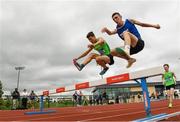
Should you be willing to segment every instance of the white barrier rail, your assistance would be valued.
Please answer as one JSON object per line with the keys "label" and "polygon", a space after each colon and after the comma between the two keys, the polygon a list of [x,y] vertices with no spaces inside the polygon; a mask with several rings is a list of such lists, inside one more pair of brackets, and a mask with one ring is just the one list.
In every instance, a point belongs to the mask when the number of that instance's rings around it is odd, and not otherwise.
{"label": "white barrier rail", "polygon": [[117,83],[133,80],[138,79],[145,77],[152,77],[160,75],[162,75],[163,71],[163,67],[161,66],[157,67],[156,67],[148,69],[137,71],[130,73],[126,73],[122,74],[109,77],[99,80],[93,81],[88,81],[72,85],[68,86],[60,87],[53,90],[47,90],[43,91],[43,93],[41,94],[45,95],[54,94],[58,93],[71,91],[76,90],[89,88],[101,85]]}

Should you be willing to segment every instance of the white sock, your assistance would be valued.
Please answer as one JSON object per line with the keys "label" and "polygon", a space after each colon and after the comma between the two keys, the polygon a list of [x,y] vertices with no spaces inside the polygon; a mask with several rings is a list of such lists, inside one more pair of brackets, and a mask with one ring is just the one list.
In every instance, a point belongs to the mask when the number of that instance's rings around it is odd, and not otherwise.
{"label": "white sock", "polygon": [[130,53],[130,45],[125,45],[125,49],[124,47],[125,52],[129,55]]}

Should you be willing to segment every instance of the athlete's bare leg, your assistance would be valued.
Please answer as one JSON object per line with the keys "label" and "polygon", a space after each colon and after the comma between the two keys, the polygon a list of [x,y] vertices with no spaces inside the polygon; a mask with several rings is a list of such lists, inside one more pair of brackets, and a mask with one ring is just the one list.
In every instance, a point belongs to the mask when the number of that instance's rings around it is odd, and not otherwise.
{"label": "athlete's bare leg", "polygon": [[86,65],[91,62],[92,59],[96,59],[96,57],[101,56],[95,53],[91,53],[83,62],[82,64]]}
{"label": "athlete's bare leg", "polygon": [[126,67],[128,68],[132,66],[132,64],[136,62],[136,59],[130,57],[130,56],[123,52],[123,50],[119,51],[117,51],[121,49],[120,48],[116,48],[111,50],[111,55],[114,56],[124,59],[128,62],[128,65]]}
{"label": "athlete's bare leg", "polygon": [[124,43],[124,47],[125,51],[129,56],[130,54],[130,49],[131,45],[133,47],[135,47],[138,41],[138,38],[134,35],[131,33],[127,31],[125,31],[124,33],[123,31]]}
{"label": "athlete's bare leg", "polygon": [[92,61],[92,59],[96,59],[96,57],[101,56],[95,53],[91,53],[84,61],[82,64],[80,64],[75,60],[73,60],[74,65],[76,66],[79,71],[81,71],[85,66],[86,65]]}
{"label": "athlete's bare leg", "polygon": [[175,88],[171,88],[169,91],[169,107],[172,107],[173,101],[174,89]]}
{"label": "athlete's bare leg", "polygon": [[96,59],[97,64],[98,64],[104,68],[107,68],[106,64],[111,62],[110,61],[110,60],[108,56],[97,56]]}

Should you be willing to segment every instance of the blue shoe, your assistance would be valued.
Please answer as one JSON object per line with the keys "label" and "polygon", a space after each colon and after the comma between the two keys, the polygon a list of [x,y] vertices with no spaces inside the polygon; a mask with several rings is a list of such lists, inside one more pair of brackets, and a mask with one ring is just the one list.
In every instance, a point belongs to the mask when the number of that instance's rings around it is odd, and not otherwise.
{"label": "blue shoe", "polygon": [[110,68],[107,68],[109,67],[105,68],[98,74],[103,75],[107,72],[107,70]]}

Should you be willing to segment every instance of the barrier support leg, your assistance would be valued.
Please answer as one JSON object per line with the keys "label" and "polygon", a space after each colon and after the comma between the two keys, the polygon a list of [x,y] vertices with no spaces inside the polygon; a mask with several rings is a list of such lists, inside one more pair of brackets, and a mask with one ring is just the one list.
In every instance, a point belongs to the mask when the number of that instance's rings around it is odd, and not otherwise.
{"label": "barrier support leg", "polygon": [[148,117],[152,116],[151,112],[151,108],[149,94],[146,81],[146,78],[141,78],[140,81],[141,79],[141,84],[140,82],[141,86],[144,100],[144,104],[146,113],[147,118]]}
{"label": "barrier support leg", "polygon": [[42,94],[40,97],[40,111],[42,112],[44,107],[43,96]]}
{"label": "barrier support leg", "polygon": [[55,113],[56,111],[55,110],[51,110],[43,111],[44,107],[44,103],[43,98],[45,96],[41,95],[40,98],[40,111],[28,112],[23,113],[26,115],[31,115],[40,114],[44,114]]}

